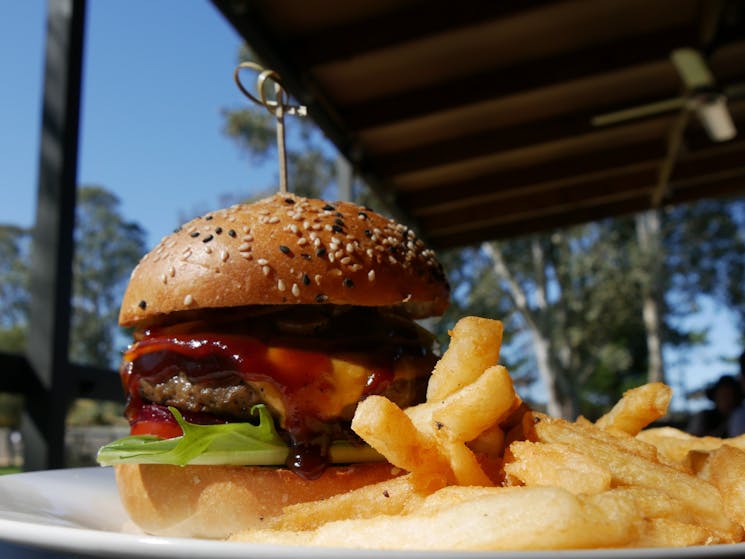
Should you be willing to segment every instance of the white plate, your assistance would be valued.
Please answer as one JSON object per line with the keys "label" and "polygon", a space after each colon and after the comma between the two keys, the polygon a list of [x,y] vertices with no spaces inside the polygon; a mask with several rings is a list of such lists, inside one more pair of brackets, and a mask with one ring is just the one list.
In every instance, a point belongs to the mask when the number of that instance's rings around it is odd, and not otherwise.
{"label": "white plate", "polygon": [[[260,545],[179,538],[165,538],[145,535],[132,525],[120,504],[111,468],[82,468],[14,474],[0,477],[0,540],[17,544],[72,554],[102,557],[150,557],[192,559],[200,558],[283,559],[348,559],[350,550]],[[354,550],[353,555],[362,559],[414,559],[428,557],[482,559],[554,559],[558,558],[639,559],[745,557],[745,544],[677,549],[601,550],[558,552],[387,552]]]}

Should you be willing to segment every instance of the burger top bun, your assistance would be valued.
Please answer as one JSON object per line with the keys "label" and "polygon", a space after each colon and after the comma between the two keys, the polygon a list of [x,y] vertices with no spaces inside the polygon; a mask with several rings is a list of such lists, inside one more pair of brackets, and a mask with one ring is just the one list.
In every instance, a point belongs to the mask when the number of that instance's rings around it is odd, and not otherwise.
{"label": "burger top bun", "polygon": [[414,319],[443,314],[449,300],[449,287],[441,266],[434,254],[409,228],[370,210],[349,202],[329,202],[281,193],[250,204],[240,204],[196,218],[164,238],[134,269],[120,309],[119,323],[125,326],[145,326],[174,320],[178,316],[196,310],[257,305],[298,304],[325,304],[371,306],[402,306]]}

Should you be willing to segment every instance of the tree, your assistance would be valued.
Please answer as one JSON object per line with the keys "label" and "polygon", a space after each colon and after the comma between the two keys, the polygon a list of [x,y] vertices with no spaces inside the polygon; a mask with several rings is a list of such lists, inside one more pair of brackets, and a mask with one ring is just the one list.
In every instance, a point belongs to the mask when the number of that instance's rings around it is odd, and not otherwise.
{"label": "tree", "polygon": [[84,186],[79,188],[75,233],[75,253],[73,265],[73,291],[70,354],[71,361],[102,366],[111,366],[116,360],[115,341],[118,330],[116,326],[120,301],[130,273],[145,251],[144,230],[136,223],[125,220],[119,212],[119,200],[115,195],[101,187]]}
{"label": "tree", "polygon": [[0,307],[4,310],[0,315],[0,351],[20,353],[24,351],[25,345],[29,305],[28,280],[28,255],[30,236],[28,231],[20,227],[9,225],[1,225],[0,230]]}
{"label": "tree", "polygon": [[598,222],[551,233],[472,247],[447,257],[456,264],[453,314],[479,314],[503,319],[512,338],[505,338],[505,359],[518,380],[528,384],[540,380],[545,389],[549,413],[573,417],[580,413],[590,417],[597,416],[628,387],[647,381],[666,380],[662,347],[691,348],[706,341],[706,327],[681,329],[676,318],[695,312],[702,296],[710,297],[736,312],[742,324],[745,283],[745,200],[705,200],[697,203]]}

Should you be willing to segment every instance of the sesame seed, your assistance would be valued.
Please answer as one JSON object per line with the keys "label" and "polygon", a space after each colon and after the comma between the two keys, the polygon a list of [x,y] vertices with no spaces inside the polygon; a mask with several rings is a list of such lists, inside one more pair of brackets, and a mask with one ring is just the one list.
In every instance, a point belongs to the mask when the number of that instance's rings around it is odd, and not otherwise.
{"label": "sesame seed", "polygon": [[320,274],[316,274],[314,277],[314,282],[317,283],[315,284],[320,286],[321,280],[322,280],[322,276]]}
{"label": "sesame seed", "polygon": [[140,309],[145,310],[147,306],[147,304],[145,300],[141,300],[138,304],[138,306]]}
{"label": "sesame seed", "polygon": [[368,215],[364,212],[358,212],[358,217],[361,219],[367,219],[368,217]]}
{"label": "sesame seed", "polygon": [[292,294],[296,297],[298,297],[300,294],[300,290],[297,284],[295,283],[293,283],[291,290]]}
{"label": "sesame seed", "polygon": [[236,231],[233,229],[229,229],[228,231],[228,235],[233,238],[235,238],[237,235]]}
{"label": "sesame seed", "polygon": [[304,273],[302,277],[302,281],[304,285],[309,285],[311,282],[310,277],[306,274]]}
{"label": "sesame seed", "polygon": [[344,286],[348,288],[350,288],[354,287],[354,284],[352,280],[348,278],[344,278],[343,283]]}
{"label": "sesame seed", "polygon": [[220,254],[220,258],[222,262],[226,262],[227,261],[229,257],[229,253],[227,251],[223,250]]}
{"label": "sesame seed", "polygon": [[213,251],[213,249],[209,246],[205,246],[205,251],[207,254],[211,254]]}
{"label": "sesame seed", "polygon": [[166,284],[167,284],[167,275],[165,274],[160,275],[161,283]]}
{"label": "sesame seed", "polygon": [[223,230],[222,228],[218,226],[215,230],[215,233],[219,235],[220,234],[224,231]]}
{"label": "sesame seed", "polygon": [[203,243],[207,243],[214,239],[213,235],[209,234],[210,235],[205,236],[202,240]]}
{"label": "sesame seed", "polygon": [[270,273],[271,269],[268,265],[264,265],[262,268],[262,272],[264,276],[268,276]]}
{"label": "sesame seed", "polygon": [[291,249],[285,245],[279,245],[279,249],[282,253],[287,255],[291,254]]}
{"label": "sesame seed", "polygon": [[176,272],[175,267],[171,266],[168,271],[169,275],[172,277],[174,277]]}
{"label": "sesame seed", "polygon": [[194,231],[189,235],[193,238],[195,238],[199,236],[201,234],[197,231]]}
{"label": "sesame seed", "polygon": [[250,244],[246,242],[245,242],[240,245],[239,245],[238,249],[240,252],[244,252],[251,251],[252,248]]}
{"label": "sesame seed", "polygon": [[268,264],[268,260],[265,259],[265,258],[261,258],[257,260],[257,263],[262,266],[266,266]]}
{"label": "sesame seed", "polygon": [[375,272],[374,270],[370,270],[368,273],[368,279],[371,283],[372,282],[375,280]]}
{"label": "sesame seed", "polygon": [[298,244],[299,246],[303,246],[307,244],[308,242],[308,240],[306,238],[302,237],[298,239]]}
{"label": "sesame seed", "polygon": [[307,253],[301,253],[301,257],[305,259],[306,260],[311,260],[312,258],[313,257],[309,254]]}
{"label": "sesame seed", "polygon": [[341,233],[343,232],[343,227],[337,224],[332,225],[332,229],[334,232]]}
{"label": "sesame seed", "polygon": [[328,300],[328,296],[324,294],[317,294],[315,298],[315,301],[318,303],[323,303],[327,301]]}
{"label": "sesame seed", "polygon": [[295,200],[291,198],[286,198],[284,199],[285,203],[290,204],[295,204]]}
{"label": "sesame seed", "polygon": [[280,221],[278,217],[276,216],[272,216],[266,221],[271,224],[275,224],[279,222]]}
{"label": "sesame seed", "polygon": [[348,256],[344,256],[346,257],[341,258],[340,263],[344,265],[347,265],[351,263],[352,258]]}
{"label": "sesame seed", "polygon": [[193,302],[193,297],[191,294],[187,294],[184,299],[183,304],[186,306],[188,306],[192,304]]}
{"label": "sesame seed", "polygon": [[213,219],[213,216],[211,215],[207,215],[206,217],[205,215],[205,220],[209,220],[208,221]]}
{"label": "sesame seed", "polygon": [[355,247],[353,243],[347,243],[346,248],[347,253],[349,253],[351,254],[355,252]]}
{"label": "sesame seed", "polygon": [[242,228],[242,230],[244,233],[248,233],[250,232],[250,228],[249,227],[244,225]]}
{"label": "sesame seed", "polygon": [[277,287],[279,291],[285,291],[286,287],[285,282],[281,279],[279,279],[277,283]]}
{"label": "sesame seed", "polygon": [[334,211],[335,209],[335,207],[329,204],[325,204],[322,209],[326,211]]}

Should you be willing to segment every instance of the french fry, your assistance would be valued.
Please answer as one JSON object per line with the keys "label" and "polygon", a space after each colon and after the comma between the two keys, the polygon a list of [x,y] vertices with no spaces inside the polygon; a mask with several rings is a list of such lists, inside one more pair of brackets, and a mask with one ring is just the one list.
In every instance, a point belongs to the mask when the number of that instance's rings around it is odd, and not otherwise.
{"label": "french fry", "polygon": [[490,458],[498,458],[503,455],[505,447],[505,434],[502,428],[497,424],[495,424],[485,430],[476,438],[468,442],[467,445],[472,451],[478,454],[484,455]]}
{"label": "french fry", "polygon": [[610,411],[597,420],[596,424],[599,428],[610,431],[620,431],[634,436],[650,424],[666,414],[672,394],[671,389],[662,383],[657,382],[643,385],[625,392],[623,396]]}
{"label": "french fry", "polygon": [[429,384],[426,402],[403,410],[382,396],[370,396],[359,404],[351,428],[392,464],[410,473],[321,501],[288,506],[280,517],[266,523],[269,528],[236,535],[235,540],[291,545],[316,545],[346,548],[440,550],[550,550],[608,547],[671,547],[739,542],[745,537],[745,435],[735,438],[695,437],[676,429],[647,427],[666,413],[672,391],[662,383],[652,383],[627,391],[616,405],[594,423],[581,416],[574,423],[535,412],[518,397],[507,369],[497,364],[502,334],[501,322],[466,316],[455,325],[448,350],[437,365]]}
{"label": "french fry", "polygon": [[507,370],[501,366],[494,366],[486,369],[477,379],[443,399],[439,405],[433,404],[432,418],[436,435],[458,441],[470,441],[476,438],[487,429],[494,425],[511,410],[516,398],[512,381]]}
{"label": "french fry", "polygon": [[322,500],[296,504],[285,507],[281,515],[268,523],[271,528],[279,530],[311,530],[329,522],[340,520],[370,518],[375,516],[400,514],[407,508],[412,508],[415,503],[421,503],[424,496],[418,492],[412,480],[411,474],[406,474],[389,480],[366,486]]}
{"label": "french fry", "polygon": [[427,487],[432,490],[437,489],[453,481],[454,477],[447,457],[443,455],[433,438],[418,430],[407,415],[391,401],[381,396],[370,396],[359,403],[352,421],[352,429],[364,440],[384,456],[391,464],[415,474],[419,488]]}
{"label": "french fry", "polygon": [[[456,491],[470,488],[447,488],[442,500],[437,493],[425,500],[420,511],[398,516],[382,516],[361,520],[349,520],[327,523],[315,530],[304,532],[260,530],[236,535],[233,540],[242,541],[313,545],[330,547],[414,550],[509,550],[574,549],[627,545],[637,533],[635,513],[628,502],[611,496],[575,496],[561,489],[516,487],[512,488],[475,488],[459,498]],[[428,499],[440,499],[440,503],[427,504]]]}
{"label": "french fry", "polygon": [[507,475],[529,486],[549,486],[560,487],[574,494],[596,494],[611,489],[611,472],[599,464],[591,457],[574,451],[569,447],[560,443],[554,444],[534,443],[526,441],[516,441],[511,444],[504,468]]}
{"label": "french fry", "polygon": [[476,317],[464,317],[457,322],[454,328],[450,333],[450,343],[447,350],[436,364],[428,384],[427,401],[435,401],[443,399],[459,389],[475,381],[487,367],[495,366],[498,362],[503,332],[503,324],[499,321]]}
{"label": "french fry", "polygon": [[726,444],[712,453],[709,465],[709,479],[720,491],[724,504],[724,509],[728,516],[745,529],[745,451]]}
{"label": "french fry", "polygon": [[588,429],[558,419],[554,419],[543,416],[535,426],[536,435],[541,442],[564,443],[576,451],[592,457],[611,472],[613,485],[635,486],[658,489],[679,500],[694,513],[698,523],[721,535],[722,541],[739,541],[742,535],[741,528],[722,514],[723,504],[720,494],[711,484],[673,468],[627,451],[617,446],[611,437],[604,441],[588,433]]}

